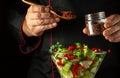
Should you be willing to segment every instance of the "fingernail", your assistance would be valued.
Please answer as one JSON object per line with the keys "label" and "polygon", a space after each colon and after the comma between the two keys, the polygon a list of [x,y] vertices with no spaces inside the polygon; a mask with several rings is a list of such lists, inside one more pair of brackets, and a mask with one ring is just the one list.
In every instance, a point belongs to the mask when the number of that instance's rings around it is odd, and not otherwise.
{"label": "fingernail", "polygon": [[86,29],[84,27],[83,32],[85,35],[86,33]]}
{"label": "fingernail", "polygon": [[60,21],[60,18],[58,18],[54,19],[58,22]]}
{"label": "fingernail", "polygon": [[57,26],[57,23],[54,23],[51,25],[56,26]]}

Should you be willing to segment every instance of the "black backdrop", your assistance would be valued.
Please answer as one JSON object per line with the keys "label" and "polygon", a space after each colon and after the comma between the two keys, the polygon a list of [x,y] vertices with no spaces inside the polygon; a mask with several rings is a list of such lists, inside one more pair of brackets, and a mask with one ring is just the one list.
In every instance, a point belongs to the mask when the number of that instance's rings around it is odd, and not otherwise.
{"label": "black backdrop", "polygon": [[19,51],[18,45],[16,45],[15,40],[10,32],[11,31],[7,28],[10,28],[7,26],[9,26],[7,22],[7,13],[6,13],[10,6],[8,5],[12,3],[12,0],[8,0],[4,1],[6,0],[2,1],[2,0],[0,2],[0,78],[9,78],[7,77],[14,78],[26,78],[27,68],[29,64],[30,60],[28,55],[26,56],[27,55],[22,55]]}

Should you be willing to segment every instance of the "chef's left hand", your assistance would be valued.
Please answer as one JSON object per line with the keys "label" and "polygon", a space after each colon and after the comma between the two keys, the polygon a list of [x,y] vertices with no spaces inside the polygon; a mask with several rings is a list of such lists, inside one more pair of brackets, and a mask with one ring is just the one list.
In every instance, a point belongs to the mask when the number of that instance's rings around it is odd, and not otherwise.
{"label": "chef's left hand", "polygon": [[[120,42],[120,15],[116,14],[114,14],[106,18],[106,21],[104,25],[105,29],[103,32],[103,36],[106,37],[104,38],[110,42]],[[86,26],[83,30],[83,33],[89,36],[89,32],[87,27]]]}
{"label": "chef's left hand", "polygon": [[114,14],[112,15],[108,17],[107,17],[106,21],[104,25],[105,29],[103,32],[103,36],[106,37],[104,38],[111,42],[120,42],[120,15],[116,14]]}

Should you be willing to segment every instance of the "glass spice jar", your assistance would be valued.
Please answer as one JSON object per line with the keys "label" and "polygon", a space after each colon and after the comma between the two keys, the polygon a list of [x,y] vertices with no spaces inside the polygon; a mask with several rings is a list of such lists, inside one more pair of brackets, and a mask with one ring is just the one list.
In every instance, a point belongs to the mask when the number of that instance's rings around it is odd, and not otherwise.
{"label": "glass spice jar", "polygon": [[106,18],[105,12],[103,11],[101,12],[99,12],[90,14],[86,14],[85,17],[85,23],[88,30],[88,34],[91,36],[93,36],[102,35],[103,29],[104,31],[104,25]]}

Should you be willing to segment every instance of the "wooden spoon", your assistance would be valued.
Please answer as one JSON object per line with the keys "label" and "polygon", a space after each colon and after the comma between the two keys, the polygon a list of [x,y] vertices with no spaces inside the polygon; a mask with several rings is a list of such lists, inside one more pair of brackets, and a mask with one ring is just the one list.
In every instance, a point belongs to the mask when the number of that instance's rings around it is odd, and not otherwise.
{"label": "wooden spoon", "polygon": [[[50,13],[54,14],[55,15],[60,18],[67,20],[71,20],[76,18],[76,15],[71,11],[57,11],[53,10],[50,6]],[[23,2],[29,5],[39,5],[39,4],[29,1],[25,0],[22,0]]]}

